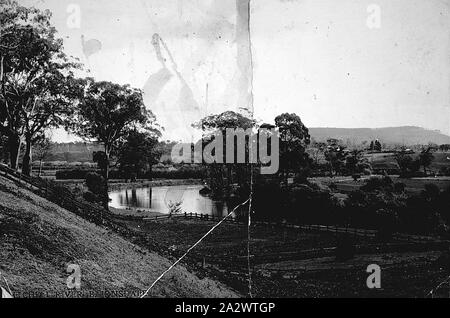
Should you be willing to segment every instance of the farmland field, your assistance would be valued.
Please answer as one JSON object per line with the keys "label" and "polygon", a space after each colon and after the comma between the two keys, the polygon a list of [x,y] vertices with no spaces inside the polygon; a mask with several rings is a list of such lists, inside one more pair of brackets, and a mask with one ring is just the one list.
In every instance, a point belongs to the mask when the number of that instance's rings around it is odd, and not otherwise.
{"label": "farmland field", "polygon": [[[404,296],[413,297],[424,297],[429,289],[445,278],[446,272],[440,268],[437,261],[443,253],[432,248],[424,248],[420,250],[410,250],[406,247],[401,253],[392,251],[382,252],[383,247],[376,253],[362,253],[347,261],[337,261],[334,254],[324,252],[336,247],[338,237],[333,233],[319,233],[263,226],[256,226],[251,229],[250,260],[252,276],[252,294],[257,297],[396,297]],[[245,296],[248,290],[247,245],[247,227],[234,224],[222,224],[190,253],[185,260],[190,269],[200,276],[204,275],[219,280]],[[180,256],[215,224],[211,222],[177,219],[157,222],[121,221],[122,225],[131,230],[135,243],[173,258]],[[367,266],[374,263],[383,267],[383,288],[379,290],[371,290],[366,287]],[[378,246],[375,239],[359,237],[354,239],[354,244],[361,246]],[[316,251],[317,255],[312,257],[311,251]]]}

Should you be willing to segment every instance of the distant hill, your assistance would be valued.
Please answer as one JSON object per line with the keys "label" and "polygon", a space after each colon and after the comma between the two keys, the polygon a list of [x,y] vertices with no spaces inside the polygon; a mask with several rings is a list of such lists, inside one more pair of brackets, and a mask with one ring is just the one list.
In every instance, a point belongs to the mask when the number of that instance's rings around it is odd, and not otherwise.
{"label": "distant hill", "polygon": [[403,127],[369,128],[311,128],[309,129],[311,137],[318,141],[324,141],[328,138],[335,138],[356,143],[378,139],[383,143],[388,144],[402,144],[406,145],[427,144],[430,142],[438,144],[450,144],[450,136],[443,134],[439,131],[433,130],[428,130],[420,127],[412,126],[401,126]]}

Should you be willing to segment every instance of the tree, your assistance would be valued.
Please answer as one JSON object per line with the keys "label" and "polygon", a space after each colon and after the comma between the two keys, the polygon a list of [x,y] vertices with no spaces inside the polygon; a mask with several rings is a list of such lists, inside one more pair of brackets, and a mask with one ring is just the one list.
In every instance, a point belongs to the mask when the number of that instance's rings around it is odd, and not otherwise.
{"label": "tree", "polygon": [[50,139],[44,136],[35,144],[34,150],[34,154],[35,156],[39,161],[40,163],[38,176],[40,177],[42,172],[43,161],[46,159],[51,152],[52,146]]}
{"label": "tree", "polygon": [[326,141],[328,145],[325,154],[325,158],[328,162],[330,170],[330,173],[333,177],[333,172],[337,174],[337,173],[341,173],[343,168],[345,164],[346,158],[348,154],[344,146],[341,145],[341,141],[337,139],[331,138]]}
{"label": "tree", "polygon": [[158,141],[156,137],[148,133],[131,130],[125,140],[125,141],[118,150],[118,161],[121,170],[125,172],[131,179],[134,179],[130,176],[137,176],[147,169],[151,172],[151,167],[158,162],[161,154],[156,147]]}
{"label": "tree", "polygon": [[360,164],[362,163],[363,159],[363,150],[353,149],[346,158],[346,164],[345,162],[346,168],[347,168],[349,173],[353,174],[356,173],[361,172],[359,168],[361,167]]}
{"label": "tree", "polygon": [[23,158],[22,173],[30,175],[30,164],[32,160],[32,147],[34,143],[38,141],[43,130],[53,127],[58,127],[64,123],[63,118],[69,116],[78,103],[82,90],[82,81],[69,76],[65,76],[58,72],[41,76],[35,83],[35,95],[36,96],[32,109],[27,110],[23,110],[22,115],[24,119],[25,130],[25,153]]}
{"label": "tree", "polygon": [[439,150],[442,152],[449,151],[450,149],[450,144],[442,144],[439,146]]}
{"label": "tree", "polygon": [[[158,137],[160,133],[156,125],[156,120],[151,111],[146,110],[140,90],[132,88],[127,85],[121,85],[108,82],[96,82],[91,78],[87,78],[85,92],[79,106],[74,112],[71,119],[67,124],[69,129],[79,136],[85,139],[94,140],[103,145],[106,164],[103,174],[106,184],[106,192],[108,182],[110,157],[111,153],[119,143],[119,141],[124,139],[128,135],[129,131],[134,129],[146,131]],[[104,208],[108,208],[107,203]]]}
{"label": "tree", "polygon": [[374,145],[374,150],[380,152],[382,151],[382,146],[379,140],[377,140],[379,139],[375,140]]}
{"label": "tree", "polygon": [[318,165],[319,163],[319,155],[324,152],[327,146],[327,144],[323,142],[319,142],[313,141],[311,145],[312,151],[312,158],[315,164]]}
{"label": "tree", "polygon": [[[209,185],[215,195],[219,196],[224,194],[223,191],[228,190],[233,182],[233,171],[237,177],[238,182],[244,189],[247,185],[248,181],[246,168],[251,166],[250,164],[245,167],[237,164],[227,163],[226,156],[227,135],[226,132],[227,129],[241,129],[246,130],[254,128],[257,125],[255,120],[244,115],[233,111],[227,111],[222,113],[208,116],[193,124],[192,126],[203,131],[204,135],[202,139],[202,149],[214,141],[216,137],[221,135],[223,139],[223,154],[222,163],[213,163],[208,166],[208,179]],[[248,156],[249,146],[249,141],[246,139],[245,146],[246,157]],[[237,147],[234,147],[235,151],[234,156],[236,158]]]}
{"label": "tree", "polygon": [[404,151],[400,151],[395,154],[395,159],[400,168],[401,172],[402,175],[406,175],[408,171],[408,170],[411,166],[411,164],[413,160],[411,156],[407,155]]}
{"label": "tree", "polygon": [[306,152],[306,148],[310,143],[310,137],[308,128],[303,124],[299,116],[295,114],[283,113],[275,118],[275,125],[278,129],[280,141],[280,170],[282,177],[284,174],[285,185],[288,181],[289,172],[292,171],[297,174],[299,173],[302,168],[310,167],[310,160],[308,155]]}
{"label": "tree", "polygon": [[434,160],[434,156],[432,153],[432,149],[433,148],[429,147],[425,150],[425,149],[421,151],[421,152],[419,155],[419,159],[420,165],[422,165],[424,170],[425,176],[427,173],[426,168],[432,164],[430,163]]}
{"label": "tree", "polygon": [[17,169],[18,164],[19,150],[23,141],[26,142],[25,153],[23,163],[23,172],[29,175],[32,150],[32,144],[37,141],[44,129],[61,124],[60,119],[73,103],[70,99],[74,89],[65,85],[67,77],[72,77],[71,70],[80,66],[73,62],[63,53],[62,39],[56,38],[56,30],[50,23],[51,14],[49,10],[41,11],[37,9],[21,7],[14,1],[0,0],[4,10],[0,16],[2,26],[1,37],[2,46],[0,51],[1,65],[0,118],[0,129],[8,138],[11,168]]}

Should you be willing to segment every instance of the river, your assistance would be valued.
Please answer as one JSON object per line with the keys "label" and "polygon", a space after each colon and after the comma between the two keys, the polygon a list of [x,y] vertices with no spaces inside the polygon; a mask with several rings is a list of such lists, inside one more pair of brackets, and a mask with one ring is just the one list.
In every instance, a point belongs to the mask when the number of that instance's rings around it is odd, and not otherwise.
{"label": "river", "polygon": [[123,189],[119,190],[111,191],[109,195],[110,199],[110,206],[119,209],[134,208],[166,214],[169,212],[169,204],[172,203],[182,202],[181,206],[182,212],[206,214],[217,216],[225,216],[228,212],[228,208],[225,202],[219,201],[215,201],[199,194],[199,190],[204,186],[200,185],[186,185],[178,186],[136,187]]}

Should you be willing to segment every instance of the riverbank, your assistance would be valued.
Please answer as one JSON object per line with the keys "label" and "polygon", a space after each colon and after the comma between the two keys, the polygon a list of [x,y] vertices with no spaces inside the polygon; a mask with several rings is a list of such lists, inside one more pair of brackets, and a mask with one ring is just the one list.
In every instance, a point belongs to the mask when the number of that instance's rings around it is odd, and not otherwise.
{"label": "riverbank", "polygon": [[109,207],[110,212],[114,215],[121,217],[126,217],[139,219],[157,216],[160,216],[167,215],[162,213],[143,209],[133,208],[120,209],[120,208]]}
{"label": "riverbank", "polygon": [[[200,185],[204,184],[201,179],[165,179],[143,180],[138,180],[134,182],[126,182],[121,179],[113,179],[109,181],[108,185],[110,191],[114,191],[123,189],[141,187],[150,187],[167,186],[190,185]],[[58,183],[60,183],[70,187],[77,186],[85,186],[85,180],[79,179],[70,179],[68,180],[54,180]]]}

